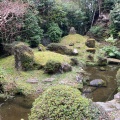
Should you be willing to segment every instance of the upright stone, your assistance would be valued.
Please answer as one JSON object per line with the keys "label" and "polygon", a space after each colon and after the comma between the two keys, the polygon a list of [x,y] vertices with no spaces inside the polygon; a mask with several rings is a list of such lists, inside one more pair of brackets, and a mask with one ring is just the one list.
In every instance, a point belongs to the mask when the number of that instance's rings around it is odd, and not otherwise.
{"label": "upright stone", "polygon": [[76,31],[74,27],[71,27],[69,33],[70,34],[76,34]]}
{"label": "upright stone", "polygon": [[15,64],[15,68],[18,70],[29,70],[33,68],[34,60],[34,55],[32,49],[25,45],[26,44],[21,43],[17,45],[16,45],[14,49]]}

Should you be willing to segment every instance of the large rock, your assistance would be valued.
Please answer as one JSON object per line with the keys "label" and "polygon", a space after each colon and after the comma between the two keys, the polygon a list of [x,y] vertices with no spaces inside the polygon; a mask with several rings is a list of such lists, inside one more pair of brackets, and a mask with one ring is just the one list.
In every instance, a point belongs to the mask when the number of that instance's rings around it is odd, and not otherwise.
{"label": "large rock", "polygon": [[15,68],[18,70],[29,70],[33,68],[34,60],[34,54],[32,50],[32,49],[25,45],[20,43],[21,44],[16,45],[14,49],[15,64]]}
{"label": "large rock", "polygon": [[72,55],[73,55],[73,50],[68,48],[65,46],[58,43],[52,43],[47,46],[47,50],[53,51],[61,54]]}
{"label": "large rock", "polygon": [[88,39],[85,44],[86,44],[86,46],[90,48],[94,48],[95,46],[95,39]]}
{"label": "large rock", "polygon": [[104,80],[100,79],[94,79],[96,80],[92,80],[90,83],[90,86],[99,87],[101,87],[106,86],[106,82]]}
{"label": "large rock", "polygon": [[14,41],[13,43],[7,44],[9,43],[3,44],[3,49],[7,55],[13,55],[14,53],[14,49],[16,45],[21,44],[25,44],[21,42]]}

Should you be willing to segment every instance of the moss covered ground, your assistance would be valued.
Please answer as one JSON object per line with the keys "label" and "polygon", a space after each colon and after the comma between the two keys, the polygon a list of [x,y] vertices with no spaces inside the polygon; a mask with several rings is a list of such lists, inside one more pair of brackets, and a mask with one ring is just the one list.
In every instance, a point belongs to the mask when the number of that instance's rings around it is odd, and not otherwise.
{"label": "moss covered ground", "polygon": [[[77,87],[79,86],[77,82],[76,81],[76,76],[80,69],[81,64],[78,66],[73,67],[71,72],[66,73],[58,74],[51,75],[45,74],[43,69],[39,70],[25,71],[16,71],[15,67],[15,63],[14,56],[7,56],[9,57],[0,58],[0,83],[2,83],[5,87],[6,85],[8,90],[6,90],[9,95],[9,88],[13,93],[14,91],[15,90],[10,89],[10,84],[13,83],[15,84],[16,89],[15,91],[20,92],[21,92],[24,94],[29,94],[36,93],[42,91],[46,89],[50,86],[52,85],[65,84]],[[74,57],[76,57],[80,63],[86,63],[87,59],[87,57],[89,53],[86,52],[86,48],[85,43],[87,39],[87,37],[82,36],[78,34],[73,34],[75,35],[69,35],[63,38],[62,37],[61,44],[62,44],[67,46],[73,49],[74,48],[76,48],[78,50],[79,54],[78,56],[74,56]],[[34,58],[36,62],[44,66],[48,60],[54,60],[60,62],[60,63],[65,62],[70,63],[70,58],[73,57],[73,56],[69,56],[59,54],[54,52],[46,51],[39,51],[36,49],[34,49]],[[37,80],[37,83],[33,84],[33,83],[26,82],[30,80]],[[50,82],[47,81],[46,83],[46,79],[50,79],[54,80]],[[74,46],[70,46],[68,45],[72,43],[74,43]]]}

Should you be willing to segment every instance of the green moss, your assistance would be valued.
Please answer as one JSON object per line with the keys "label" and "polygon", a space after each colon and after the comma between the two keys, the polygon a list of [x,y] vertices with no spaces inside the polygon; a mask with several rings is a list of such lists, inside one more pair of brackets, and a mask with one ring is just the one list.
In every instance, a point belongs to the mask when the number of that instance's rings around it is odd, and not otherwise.
{"label": "green moss", "polygon": [[49,60],[51,60],[62,63],[65,62],[70,63],[70,58],[68,56],[59,54],[54,52],[46,51],[44,52],[36,52],[34,55],[35,62],[44,66]]}
{"label": "green moss", "polygon": [[81,120],[87,118],[88,118],[88,114],[89,100],[81,96],[80,91],[76,89],[69,86],[60,85],[58,86],[52,87],[45,91],[42,95],[37,98],[33,104],[33,108],[31,110],[31,115],[29,116],[29,120],[47,120],[47,119],[54,120]]}

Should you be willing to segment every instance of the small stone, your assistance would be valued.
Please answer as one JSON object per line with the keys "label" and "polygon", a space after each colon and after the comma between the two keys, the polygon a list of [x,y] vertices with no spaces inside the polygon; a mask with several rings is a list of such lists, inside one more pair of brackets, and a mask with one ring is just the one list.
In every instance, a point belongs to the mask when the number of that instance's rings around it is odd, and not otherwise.
{"label": "small stone", "polygon": [[74,46],[74,43],[70,43],[69,46]]}
{"label": "small stone", "polygon": [[73,55],[78,55],[78,50],[76,49],[73,50]]}
{"label": "small stone", "polygon": [[101,70],[99,71],[106,71],[106,69],[107,68],[103,67],[98,68]]}

